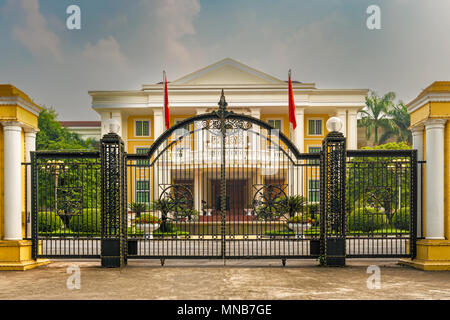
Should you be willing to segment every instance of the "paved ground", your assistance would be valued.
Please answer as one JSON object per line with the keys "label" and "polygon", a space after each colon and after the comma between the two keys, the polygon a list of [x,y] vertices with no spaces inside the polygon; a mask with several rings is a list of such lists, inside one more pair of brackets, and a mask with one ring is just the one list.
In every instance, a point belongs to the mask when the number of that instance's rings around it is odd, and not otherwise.
{"label": "paved ground", "polygon": [[[326,268],[318,267],[316,261],[300,260],[288,260],[286,267],[282,268],[280,260],[228,260],[226,266],[219,260],[166,260],[166,265],[162,268],[158,260],[130,261],[128,267],[121,270],[99,268],[99,261],[53,261],[52,264],[24,272],[0,271],[0,299],[450,299],[450,272],[425,272],[397,265],[396,260],[362,260],[348,260],[348,266],[344,268]],[[69,265],[79,265],[81,274],[81,289],[68,290],[66,283],[69,276],[66,272]],[[370,275],[366,272],[369,265],[379,265],[381,272],[381,289],[367,289],[367,280]]]}

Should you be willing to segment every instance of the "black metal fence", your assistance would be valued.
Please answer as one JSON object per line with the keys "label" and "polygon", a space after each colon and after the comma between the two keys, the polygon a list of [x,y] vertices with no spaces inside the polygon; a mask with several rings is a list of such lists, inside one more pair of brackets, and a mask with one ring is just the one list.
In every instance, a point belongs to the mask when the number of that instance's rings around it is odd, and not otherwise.
{"label": "black metal fence", "polygon": [[[34,257],[83,258],[101,258],[103,267],[120,267],[126,265],[128,259],[159,258],[163,264],[165,258],[280,258],[284,263],[287,258],[314,258],[327,265],[344,265],[346,258],[369,257],[415,257],[416,235],[423,235],[422,219],[423,161],[418,164],[415,150],[346,150],[345,139],[339,132],[331,132],[316,153],[300,154],[291,141],[278,130],[261,120],[227,111],[225,97],[221,97],[218,111],[189,118],[169,129],[143,154],[126,154],[123,143],[117,134],[108,134],[102,138],[100,152],[33,152],[31,164],[23,164],[26,176],[31,173],[32,183],[31,225]],[[26,199],[25,212],[29,212]]]}
{"label": "black metal fence", "polygon": [[347,257],[400,257],[415,256],[415,245],[417,226],[416,212],[417,180],[417,162],[415,150],[356,150],[347,152],[348,157],[347,166],[346,206],[347,252]]}
{"label": "black metal fence", "polygon": [[99,152],[56,152],[46,151],[32,153],[32,164],[31,169],[33,190],[32,213],[32,224],[33,254],[34,258],[43,257],[85,258],[100,257],[100,237],[101,225],[100,192],[100,161]]}

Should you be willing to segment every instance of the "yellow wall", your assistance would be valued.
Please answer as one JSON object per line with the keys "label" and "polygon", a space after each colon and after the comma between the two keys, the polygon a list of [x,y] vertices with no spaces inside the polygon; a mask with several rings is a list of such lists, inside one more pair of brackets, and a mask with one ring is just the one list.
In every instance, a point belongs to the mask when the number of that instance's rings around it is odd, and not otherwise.
{"label": "yellow wall", "polygon": [[[450,125],[448,121],[445,127],[444,146],[444,231],[445,237],[448,241],[450,238]],[[448,110],[450,110],[450,104],[448,104]]]}
{"label": "yellow wall", "polygon": [[[127,152],[133,154],[136,152],[136,147],[150,147],[154,140],[154,130],[153,128],[154,124],[154,120],[153,115],[144,115],[140,116],[129,116],[127,122]],[[139,137],[135,136],[135,120],[150,120],[150,137]]]}
{"label": "yellow wall", "polygon": [[[304,152],[308,154],[308,146],[320,146],[322,145],[322,141],[328,133],[328,131],[326,127],[326,124],[327,120],[331,117],[327,114],[305,114],[304,119]],[[323,121],[323,134],[320,136],[314,136],[308,135],[308,120],[314,118],[321,118]]]}
{"label": "yellow wall", "polygon": [[3,239],[4,233],[4,143],[3,132],[3,128],[4,127],[0,126],[0,240]]}

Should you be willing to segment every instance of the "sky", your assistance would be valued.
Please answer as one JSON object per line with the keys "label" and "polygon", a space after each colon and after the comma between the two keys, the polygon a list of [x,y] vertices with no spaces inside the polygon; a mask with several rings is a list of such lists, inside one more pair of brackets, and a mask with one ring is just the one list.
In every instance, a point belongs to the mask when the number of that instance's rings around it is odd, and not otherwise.
{"label": "sky", "polygon": [[[293,79],[303,82],[314,82],[318,88],[358,88],[374,90],[380,95],[393,90],[398,99],[408,103],[433,81],[450,79],[450,0],[235,0],[0,0],[0,83],[11,83],[29,95],[36,103],[55,108],[61,120],[99,120],[99,115],[91,109],[90,90],[140,90],[142,84],[153,84],[162,81],[162,71],[166,70],[169,81],[228,57],[284,80],[291,68]],[[74,4],[81,8],[81,30],[70,30],[66,27],[67,7]],[[366,23],[369,15],[366,11],[371,4],[381,8],[381,30],[368,30]]]}

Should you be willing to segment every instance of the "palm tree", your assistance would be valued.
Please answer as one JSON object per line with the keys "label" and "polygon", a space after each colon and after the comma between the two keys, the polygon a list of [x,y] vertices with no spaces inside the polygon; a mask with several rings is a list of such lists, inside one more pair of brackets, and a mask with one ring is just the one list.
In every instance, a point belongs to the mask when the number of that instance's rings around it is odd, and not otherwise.
{"label": "palm tree", "polygon": [[378,97],[376,93],[372,91],[370,97],[366,97],[366,108],[360,111],[361,119],[358,123],[359,127],[366,127],[366,139],[370,139],[373,130],[374,133],[374,143],[379,145],[378,128],[385,128],[389,127],[388,114],[389,111],[393,105],[393,101],[395,98],[395,92],[390,92],[386,93],[382,98]]}
{"label": "palm tree", "polygon": [[397,136],[397,142],[404,142],[408,144],[412,144],[412,135],[410,130],[408,129],[410,125],[410,116],[407,109],[406,105],[402,102],[398,104],[393,106],[388,112],[388,120],[387,118],[388,125],[384,133],[379,140],[380,144],[385,143],[390,137]]}

